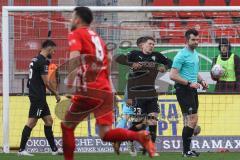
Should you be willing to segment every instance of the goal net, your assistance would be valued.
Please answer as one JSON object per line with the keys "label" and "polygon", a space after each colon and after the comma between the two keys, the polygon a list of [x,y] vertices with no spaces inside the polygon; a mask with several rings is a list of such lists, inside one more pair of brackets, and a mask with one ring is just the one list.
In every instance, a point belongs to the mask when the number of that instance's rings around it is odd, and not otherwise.
{"label": "goal net", "polygon": [[[171,59],[175,56],[178,51],[185,46],[184,32],[190,28],[194,28],[198,30],[200,34],[199,46],[198,48],[200,60],[200,73],[210,85],[207,91],[200,90],[199,101],[199,124],[202,129],[200,136],[195,138],[193,142],[193,147],[203,151],[214,150],[218,148],[224,148],[239,149],[235,147],[240,139],[240,130],[238,126],[240,121],[239,96],[236,90],[230,90],[228,95],[214,92],[216,82],[211,79],[210,73],[213,58],[219,55],[218,42],[220,38],[226,38],[232,43],[232,53],[239,55],[240,47],[240,29],[239,12],[229,10],[226,12],[216,12],[211,17],[205,14],[209,12],[199,12],[202,16],[193,17],[189,16],[180,16],[181,14],[191,15],[192,11],[187,12],[176,7],[176,16],[169,15],[166,10],[161,11],[141,9],[137,12],[132,12],[133,7],[129,9],[123,7],[117,11],[97,11],[102,8],[97,6],[94,10],[94,21],[92,27],[105,41],[109,51],[112,55],[119,54],[127,54],[129,51],[138,49],[136,45],[136,39],[142,36],[152,36],[156,39],[155,49]],[[59,67],[69,58],[68,43],[67,38],[69,31],[69,20],[71,16],[70,8],[66,8],[43,11],[42,6],[40,10],[28,8],[32,11],[18,9],[18,11],[11,10],[7,13],[9,26],[7,30],[9,33],[7,41],[8,47],[7,52],[3,52],[8,58],[8,68],[1,67],[1,73],[8,74],[7,80],[1,77],[2,84],[1,89],[3,96],[7,97],[3,103],[1,96],[0,114],[3,118],[0,124],[0,143],[6,153],[8,147],[15,149],[19,147],[22,130],[27,120],[30,103],[28,99],[28,90],[26,86],[28,75],[28,66],[31,59],[38,54],[42,42],[50,37],[57,45],[56,53],[51,62]],[[157,142],[158,150],[165,151],[181,150],[180,142],[181,138],[182,122],[182,117],[180,108],[177,102],[174,90],[173,83],[169,78],[169,72],[164,73],[159,73],[156,79],[155,87],[159,95],[159,107],[160,109],[158,127],[158,138]],[[105,147],[111,147],[111,144],[101,142],[95,139],[98,135],[98,130],[95,126],[95,120],[89,117],[77,127],[75,134],[78,138],[77,143],[77,151],[86,152],[90,152],[90,147],[102,147],[102,150],[95,150],[95,152],[112,152],[113,150]],[[128,68],[112,62],[111,73],[112,82],[117,94],[117,100],[114,107],[115,109],[116,121],[121,115],[121,107],[124,103],[122,99],[123,92],[126,85],[126,80]],[[43,123],[40,119],[38,123],[32,132],[31,137],[27,144],[28,151],[33,152],[46,152],[50,151],[46,140],[44,138]],[[50,95],[46,97],[54,120],[53,131],[59,146],[61,146],[61,137],[60,120],[55,115],[55,109],[56,105],[54,97]],[[4,26],[6,21],[3,21],[2,27],[4,27],[3,32],[7,29]],[[215,10],[208,10],[211,14]],[[9,92],[5,87],[9,85]],[[51,36],[47,37],[50,30]],[[2,51],[7,51],[5,47]],[[2,42],[4,48],[5,42]],[[161,136],[165,136],[164,140]]]}

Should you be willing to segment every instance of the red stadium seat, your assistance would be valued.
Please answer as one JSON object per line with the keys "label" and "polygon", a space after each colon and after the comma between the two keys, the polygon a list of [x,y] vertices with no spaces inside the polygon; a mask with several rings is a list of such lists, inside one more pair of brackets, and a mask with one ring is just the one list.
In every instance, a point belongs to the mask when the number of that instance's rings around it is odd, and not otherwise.
{"label": "red stadium seat", "polygon": [[[48,6],[48,0],[17,0],[15,1],[14,2],[14,6]],[[58,4],[58,0],[51,0],[51,4],[52,6],[56,6]],[[0,3],[1,5],[1,1],[9,1],[7,0],[1,0]]]}
{"label": "red stadium seat", "polygon": [[[2,50],[0,50],[0,73],[2,73]],[[2,46],[2,43],[0,41],[0,46]],[[1,34],[0,37],[1,39]]]}
{"label": "red stadium seat", "polygon": [[65,23],[62,23],[65,21],[64,17],[61,16],[63,15],[56,13],[54,14],[52,14],[52,20],[54,20],[52,24],[51,22],[52,38],[67,38],[68,32],[68,27],[67,29]]}
{"label": "red stadium seat", "polygon": [[51,37],[54,38],[67,38],[68,34],[68,29],[62,28],[52,28],[53,30],[52,29],[52,33]]}
{"label": "red stadium seat", "polygon": [[240,16],[240,12],[230,12],[230,13],[232,17],[236,17],[239,18]]}
{"label": "red stadium seat", "polygon": [[171,29],[180,27],[181,25],[181,19],[175,18],[165,18],[163,19],[162,20],[162,21],[160,25],[160,27],[167,28]]}
{"label": "red stadium seat", "polygon": [[205,0],[205,1],[204,5],[207,6],[226,6],[226,4],[225,0]]}
{"label": "red stadium seat", "polygon": [[201,37],[210,38],[211,36],[211,35],[208,29],[202,29],[197,31],[199,31],[199,36]]}
{"label": "red stadium seat", "polygon": [[63,22],[67,20],[61,15],[63,14],[56,12],[54,13],[52,13],[51,16],[51,20],[57,20],[59,22]]}
{"label": "red stadium seat", "polygon": [[38,29],[36,28],[28,28],[24,31],[26,32],[21,32],[21,34],[22,38],[31,39],[38,39],[39,38],[38,31],[37,33]]}
{"label": "red stadium seat", "polygon": [[199,6],[200,4],[199,0],[180,0],[179,2],[179,6]]}
{"label": "red stadium seat", "polygon": [[172,44],[185,44],[185,40],[184,37],[177,37],[169,39],[169,43]]}
{"label": "red stadium seat", "polygon": [[[187,17],[202,17],[204,16],[202,12],[178,12],[178,14],[179,16],[184,18]],[[199,0],[180,0],[179,2],[179,6],[200,6]]]}
{"label": "red stadium seat", "polygon": [[47,38],[48,34],[48,30],[50,29],[46,28],[40,28],[36,31],[38,32],[38,37],[41,39]]}
{"label": "red stadium seat", "polygon": [[[226,4],[225,0],[205,0],[205,4],[203,5],[208,6],[226,6]],[[229,12],[206,12],[204,13],[206,17],[228,17],[230,16]]]}
{"label": "red stadium seat", "polygon": [[178,12],[179,17],[183,18],[194,17],[204,17],[204,16],[203,12]]}
{"label": "red stadium seat", "polygon": [[160,31],[160,35],[161,37],[166,39],[167,38],[180,37],[184,37],[184,31],[180,30],[167,30],[163,31]]}
{"label": "red stadium seat", "polygon": [[67,38],[68,34],[68,30],[65,25],[66,24],[60,23],[52,23],[52,27],[51,25],[52,29],[52,33],[51,37],[54,38]]}
{"label": "red stadium seat", "polygon": [[233,28],[228,28],[230,29],[216,29],[213,31],[215,34],[216,38],[226,37],[231,38],[232,37],[236,37],[238,34],[237,30]]}
{"label": "red stadium seat", "polygon": [[233,24],[233,21],[231,17],[227,17],[225,18],[216,18],[213,20],[214,24]]}
{"label": "red stadium seat", "polygon": [[57,45],[57,49],[62,49],[66,51],[68,51],[64,49],[67,49],[69,45],[68,44],[68,40],[66,36],[65,39],[57,39],[53,40],[56,44]]}
{"label": "red stadium seat", "polygon": [[46,0],[30,0],[29,3],[30,1],[29,5],[32,6],[48,6],[48,1]]}
{"label": "red stadium seat", "polygon": [[15,16],[14,17],[14,25],[15,23],[14,28],[14,38],[16,39],[20,39],[21,37],[21,29],[22,31],[21,23],[21,19],[19,17]]}
{"label": "red stadium seat", "polygon": [[[2,73],[2,57],[0,57],[0,73]],[[1,52],[0,51],[0,53],[1,53]]]}
{"label": "red stadium seat", "polygon": [[228,12],[206,12],[204,13],[205,17],[209,18],[218,17],[231,17],[230,13]]}
{"label": "red stadium seat", "polygon": [[[0,6],[4,6],[8,5],[8,0],[1,0],[0,2]],[[0,7],[0,10],[2,10],[2,7]]]}
{"label": "red stadium seat", "polygon": [[208,38],[204,37],[200,37],[199,43],[212,43],[212,41],[211,37]]}
{"label": "red stadium seat", "polygon": [[203,20],[199,19],[197,21],[194,19],[188,19],[187,23],[187,27],[190,28],[194,28],[198,30],[203,29],[209,28],[210,26],[209,21],[206,21],[206,19],[201,19]]}
{"label": "red stadium seat", "polygon": [[34,15],[33,18],[34,25],[39,28],[48,28],[48,19],[47,15]]}
{"label": "red stadium seat", "polygon": [[19,1],[14,1],[14,6],[27,6],[27,1],[23,1],[19,0],[21,1],[17,0]]}
{"label": "red stadium seat", "polygon": [[[174,6],[173,0],[154,0],[153,2],[153,6]],[[152,13],[153,17],[176,17],[177,15],[177,13],[175,12],[154,12]]]}
{"label": "red stadium seat", "polygon": [[230,0],[230,6],[240,6],[240,1],[238,0]]}
{"label": "red stadium seat", "polygon": [[154,0],[153,3],[154,6],[174,6],[173,0]]}
{"label": "red stadium seat", "polygon": [[38,39],[28,39],[24,38],[24,39],[15,40],[14,49],[18,51],[21,50],[39,50],[41,45],[41,43],[42,41]]}
{"label": "red stadium seat", "polygon": [[[30,42],[28,41],[23,41],[21,40],[15,41],[15,51],[14,51],[16,71],[26,71],[28,70],[28,66],[31,59],[38,54],[41,43],[44,39],[40,40],[35,40],[31,42],[36,42],[38,48],[35,48],[33,45],[31,50],[31,44],[27,44]],[[54,41],[57,45],[56,54],[53,58],[54,63],[58,63],[61,59],[63,63],[65,58],[66,60],[66,57],[69,57],[67,50],[68,50],[67,39],[63,40],[64,39],[60,40],[59,39]]]}
{"label": "red stadium seat", "polygon": [[38,50],[34,50],[20,49],[16,50],[16,48],[14,52],[15,56],[15,61],[16,71],[27,71],[28,69],[29,63],[32,58],[37,55],[39,51]]}
{"label": "red stadium seat", "polygon": [[[238,0],[231,0],[230,2],[230,6],[240,6],[240,1]],[[231,16],[234,17],[240,17],[240,12],[230,12]]]}
{"label": "red stadium seat", "polygon": [[240,41],[240,38],[234,38],[236,37],[232,38],[229,38],[230,43],[235,44],[233,43],[238,43],[239,45]]}
{"label": "red stadium seat", "polygon": [[51,4],[52,2],[52,6],[57,6],[58,4],[58,0],[52,0]]}

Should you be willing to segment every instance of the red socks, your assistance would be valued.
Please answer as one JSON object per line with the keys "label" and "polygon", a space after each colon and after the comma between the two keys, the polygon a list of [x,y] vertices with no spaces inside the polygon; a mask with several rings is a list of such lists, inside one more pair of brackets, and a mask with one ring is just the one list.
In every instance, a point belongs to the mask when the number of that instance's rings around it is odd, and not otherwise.
{"label": "red socks", "polygon": [[[74,129],[66,127],[62,122],[61,125],[63,136],[63,145],[64,159],[67,160],[73,160],[74,155],[75,145]],[[139,139],[138,132],[131,131],[126,129],[118,128],[117,129],[113,129],[107,132],[104,137],[103,140],[104,141],[116,142],[117,141],[127,141],[132,140],[139,141]]]}
{"label": "red socks", "polygon": [[74,133],[74,129],[66,127],[62,122],[61,124],[62,131],[63,137],[62,135],[63,147],[64,159],[67,160],[73,160],[75,147],[75,140]]}
{"label": "red socks", "polygon": [[115,128],[117,129],[113,129],[107,132],[104,137],[103,140],[104,141],[116,142],[117,141],[125,141],[134,140],[138,141],[139,140],[138,135],[138,133],[136,132],[121,128]]}

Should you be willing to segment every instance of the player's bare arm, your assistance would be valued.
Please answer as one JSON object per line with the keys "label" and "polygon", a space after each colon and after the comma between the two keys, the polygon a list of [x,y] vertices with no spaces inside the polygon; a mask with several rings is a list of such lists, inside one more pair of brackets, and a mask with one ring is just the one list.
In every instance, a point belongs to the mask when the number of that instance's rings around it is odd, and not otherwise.
{"label": "player's bare arm", "polygon": [[68,86],[72,86],[74,81],[76,77],[77,71],[76,73],[76,68],[78,68],[80,64],[79,59],[78,57],[80,56],[80,52],[78,51],[71,51],[70,53],[70,57],[68,69],[68,80],[67,84]]}
{"label": "player's bare arm", "polygon": [[70,54],[70,58],[69,71],[73,71],[74,70],[80,65],[79,60],[80,59],[76,58],[80,56],[80,52],[78,51],[71,51]]}
{"label": "player's bare arm", "polygon": [[168,68],[168,67],[169,66],[166,65],[158,67],[158,71],[162,73],[166,72]]}
{"label": "player's bare arm", "polygon": [[54,89],[50,84],[48,77],[48,75],[41,75],[41,77],[45,85],[50,92],[55,95],[55,97],[57,101],[57,104],[61,99],[55,87]]}
{"label": "player's bare arm", "polygon": [[179,71],[175,68],[171,68],[170,73],[170,79],[180,84],[188,86],[186,85],[189,85],[189,87],[197,89],[201,86],[199,85],[201,84],[197,83],[190,82],[184,79],[179,75]]}
{"label": "player's bare arm", "polygon": [[198,74],[198,81],[202,86],[204,90],[208,89],[208,83],[202,78],[200,74]]}

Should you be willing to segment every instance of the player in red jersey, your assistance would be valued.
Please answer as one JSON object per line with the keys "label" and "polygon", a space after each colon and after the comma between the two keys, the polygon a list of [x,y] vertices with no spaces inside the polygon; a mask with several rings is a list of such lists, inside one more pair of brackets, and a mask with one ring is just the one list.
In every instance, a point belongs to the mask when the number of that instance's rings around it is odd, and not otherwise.
{"label": "player in red jersey", "polygon": [[73,94],[71,104],[61,125],[63,134],[63,148],[65,160],[73,160],[73,154],[75,147],[74,130],[79,123],[91,113],[93,113],[96,119],[96,124],[99,128],[99,135],[102,140],[111,142],[135,140],[139,142],[147,149],[151,158],[155,152],[155,147],[152,142],[147,131],[135,132],[120,128],[114,129],[111,128],[113,121],[113,110],[112,106],[113,100],[113,96],[109,78],[108,55],[106,46],[102,39],[93,31],[89,27],[93,19],[92,11],[86,7],[76,7],[72,15],[71,26],[72,31],[69,35],[70,56],[69,65],[69,74],[66,82],[68,87],[72,89],[74,85],[76,90]]}

